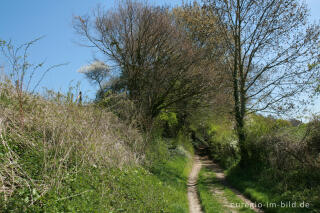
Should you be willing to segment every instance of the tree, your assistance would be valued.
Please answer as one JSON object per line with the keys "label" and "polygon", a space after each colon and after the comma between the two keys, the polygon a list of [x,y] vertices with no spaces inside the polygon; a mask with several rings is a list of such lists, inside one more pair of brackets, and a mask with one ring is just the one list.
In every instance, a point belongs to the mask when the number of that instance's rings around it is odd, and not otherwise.
{"label": "tree", "polygon": [[103,89],[106,78],[110,75],[110,67],[103,62],[98,60],[95,60],[94,62],[88,65],[82,67],[77,71],[84,74],[88,80],[94,83],[98,84],[100,90],[102,90]]}
{"label": "tree", "polygon": [[308,10],[305,4],[297,0],[203,0],[203,7],[213,12],[218,18],[219,25],[228,50],[228,54],[226,58],[229,62],[228,70],[232,73],[233,85],[234,113],[239,144],[241,151],[241,165],[244,166],[248,156],[245,145],[245,133],[244,128],[245,117],[248,113],[261,112],[284,112],[293,108],[295,102],[299,99],[298,95],[310,89],[311,81],[318,73],[317,67],[306,66],[312,64],[319,60],[317,47],[319,40],[319,26],[316,24],[308,24]]}
{"label": "tree", "polygon": [[131,100],[135,102],[138,107],[142,109],[145,115],[151,120],[159,115],[162,110],[178,110],[187,106],[195,106],[177,104],[182,102],[200,100],[213,86],[212,74],[213,70],[206,62],[202,60],[204,54],[199,49],[193,48],[193,43],[176,25],[173,17],[169,12],[167,8],[156,7],[128,0],[124,4],[120,5],[114,10],[104,11],[100,8],[96,10],[93,20],[88,17],[75,17],[75,27],[78,33],[83,36],[90,42],[92,46],[99,49],[108,59],[109,64],[112,64],[113,70],[118,71],[118,77],[114,84],[106,89],[111,89],[116,92],[126,92]]}
{"label": "tree", "polygon": [[177,26],[184,32],[193,43],[193,47],[204,53],[202,56],[202,60],[211,65],[212,73],[212,79],[214,79],[214,86],[211,91],[210,97],[208,96],[206,101],[211,108],[203,109],[206,111],[211,111],[213,110],[217,113],[230,113],[230,109],[232,106],[232,77],[229,72],[226,72],[227,62],[225,57],[228,52],[222,35],[221,27],[219,26],[218,17],[214,14],[212,10],[208,10],[200,5],[198,2],[194,1],[193,3],[187,3],[181,6],[174,8],[173,12]]}

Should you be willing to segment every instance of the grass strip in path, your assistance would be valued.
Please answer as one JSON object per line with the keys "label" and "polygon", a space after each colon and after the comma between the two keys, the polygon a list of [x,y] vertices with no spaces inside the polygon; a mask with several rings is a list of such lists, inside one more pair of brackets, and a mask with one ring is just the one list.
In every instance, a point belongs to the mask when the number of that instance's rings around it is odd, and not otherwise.
{"label": "grass strip in path", "polygon": [[217,165],[206,159],[202,159],[204,167],[200,171],[198,183],[198,189],[200,197],[201,203],[206,213],[246,213],[263,212],[258,209],[253,209],[249,206],[253,206],[255,204],[246,199],[239,193],[232,189],[226,184],[224,175],[221,169]]}

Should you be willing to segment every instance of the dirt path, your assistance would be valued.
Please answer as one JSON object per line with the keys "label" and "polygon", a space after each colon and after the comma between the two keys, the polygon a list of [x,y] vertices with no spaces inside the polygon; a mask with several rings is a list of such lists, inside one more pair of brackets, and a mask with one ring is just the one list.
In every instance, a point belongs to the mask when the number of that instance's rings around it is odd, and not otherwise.
{"label": "dirt path", "polygon": [[196,155],[194,158],[193,163],[192,169],[189,176],[188,181],[188,192],[189,208],[189,212],[192,213],[203,213],[200,202],[198,197],[197,188],[197,182],[198,176],[202,166],[202,163],[199,156]]}
{"label": "dirt path", "polygon": [[[226,181],[224,173],[222,169],[216,164],[212,161],[205,157],[201,157],[197,155],[194,158],[194,162],[188,181],[188,196],[190,213],[203,213],[197,191],[197,182],[198,176],[202,166],[207,167],[215,173],[216,177],[223,186],[229,189],[239,198],[246,204],[254,207],[254,203],[246,198],[238,191],[230,186]],[[229,202],[223,195],[223,190],[213,186],[212,190],[213,196],[219,197],[219,200],[223,206],[225,206],[230,212],[234,213],[238,212],[235,206],[232,206]],[[260,209],[256,208],[252,208],[253,212],[262,213],[264,212]]]}
{"label": "dirt path", "polygon": [[[251,208],[254,212],[260,213],[264,213],[261,209],[253,207],[255,207],[254,203],[250,200],[248,199],[242,194],[237,190],[235,189],[226,182],[225,175],[223,171],[219,166],[219,165],[208,159],[208,157],[202,157],[200,158],[202,166],[204,166],[208,168],[214,172],[216,176],[216,178],[220,183],[223,187],[230,189],[234,194],[248,206],[252,206],[253,208]],[[231,209],[231,212],[238,212],[236,208],[236,206],[232,206],[225,197],[221,196],[221,203],[227,208]],[[213,194],[218,194],[218,196],[223,194],[223,193],[222,189],[217,188],[213,188],[212,190]]]}

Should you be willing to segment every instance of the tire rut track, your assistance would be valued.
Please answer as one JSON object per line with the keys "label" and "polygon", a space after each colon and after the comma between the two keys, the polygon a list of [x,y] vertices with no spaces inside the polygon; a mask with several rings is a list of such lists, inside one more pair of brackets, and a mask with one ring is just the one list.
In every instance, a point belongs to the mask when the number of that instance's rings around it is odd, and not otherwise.
{"label": "tire rut track", "polygon": [[[248,199],[242,194],[237,190],[230,186],[226,181],[225,176],[223,171],[217,164],[210,160],[206,157],[201,157],[195,154],[193,161],[193,165],[188,180],[188,190],[189,212],[192,213],[203,213],[203,212],[197,190],[197,182],[200,170],[204,166],[211,170],[215,173],[217,178],[221,184],[229,189],[239,198],[246,204],[249,206],[255,206],[253,202]],[[226,208],[230,207],[231,212],[239,212],[235,208],[231,207],[231,203],[228,203],[227,198],[220,201]],[[264,213],[261,209],[256,208],[252,208],[253,211],[257,213]],[[220,191],[217,189],[212,190],[213,195],[215,194],[219,194]]]}

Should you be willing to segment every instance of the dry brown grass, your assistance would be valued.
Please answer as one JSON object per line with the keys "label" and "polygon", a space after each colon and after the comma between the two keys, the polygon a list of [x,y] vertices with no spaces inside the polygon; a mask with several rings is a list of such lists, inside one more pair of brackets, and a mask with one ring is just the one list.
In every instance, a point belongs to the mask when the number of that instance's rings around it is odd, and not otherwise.
{"label": "dry brown grass", "polygon": [[[0,83],[0,146],[2,147],[0,165],[0,194],[5,201],[9,197],[18,189],[25,188],[29,188],[32,193],[30,201],[30,205],[37,199],[49,190],[53,188],[57,190],[62,186],[63,181],[71,175],[79,172],[82,168],[90,166],[99,168],[104,167],[120,167],[139,164],[144,158],[144,140],[138,130],[133,127],[120,121],[114,114],[107,110],[98,108],[91,104],[80,106],[70,101],[64,96],[51,95],[49,99],[37,96],[24,94],[23,115],[23,123],[21,120],[16,99],[17,95],[10,84]],[[41,156],[41,163],[40,174],[35,179],[33,174],[29,174],[21,164],[20,157],[25,150],[32,150]]]}

